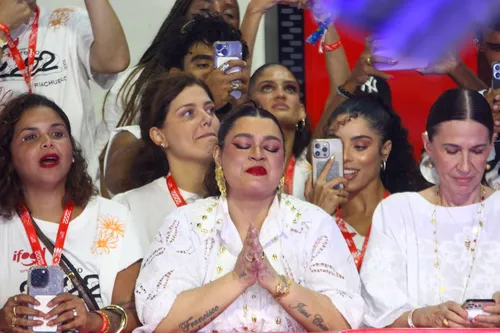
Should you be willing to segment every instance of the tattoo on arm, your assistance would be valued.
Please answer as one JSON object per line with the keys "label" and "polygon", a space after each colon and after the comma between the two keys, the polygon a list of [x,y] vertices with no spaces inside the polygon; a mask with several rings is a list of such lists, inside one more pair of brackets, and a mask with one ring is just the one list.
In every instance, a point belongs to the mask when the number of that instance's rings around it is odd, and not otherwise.
{"label": "tattoo on arm", "polygon": [[115,304],[121,307],[125,310],[134,313],[136,313],[135,300],[134,296],[131,300],[118,302],[119,303]]}
{"label": "tattoo on arm", "polygon": [[[299,303],[295,305],[291,304],[289,306],[290,309],[295,309],[295,310],[306,318],[310,318],[312,315],[305,309],[307,305],[303,303]],[[319,328],[323,331],[329,331],[329,328],[324,324],[324,320],[322,316],[320,314],[316,314],[313,319],[312,322],[315,326]]]}
{"label": "tattoo on arm", "polygon": [[211,322],[218,314],[220,307],[216,306],[207,310],[204,315],[196,319],[192,316],[180,323],[179,328],[184,332],[196,332],[200,330]]}

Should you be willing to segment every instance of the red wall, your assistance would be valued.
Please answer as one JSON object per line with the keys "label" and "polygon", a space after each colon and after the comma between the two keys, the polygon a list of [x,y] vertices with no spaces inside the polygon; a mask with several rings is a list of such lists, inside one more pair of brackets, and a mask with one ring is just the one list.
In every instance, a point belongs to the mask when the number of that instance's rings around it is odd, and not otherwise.
{"label": "red wall", "polygon": [[[456,86],[452,80],[446,76],[432,75],[424,76],[415,72],[392,72],[396,79],[390,82],[395,110],[400,114],[406,127],[409,131],[410,141],[415,146],[415,152],[418,157],[422,147],[421,135],[425,128],[427,113],[431,105],[443,91]],[[318,53],[318,47],[306,43],[305,51],[306,107],[313,127],[318,123],[329,91],[329,83],[323,54]],[[351,69],[355,64],[364,47],[363,41],[352,37],[347,30],[339,27],[339,32]],[[472,44],[462,56],[465,63],[473,70],[477,72],[477,53]],[[317,27],[310,15],[305,15],[305,36],[309,36]]]}

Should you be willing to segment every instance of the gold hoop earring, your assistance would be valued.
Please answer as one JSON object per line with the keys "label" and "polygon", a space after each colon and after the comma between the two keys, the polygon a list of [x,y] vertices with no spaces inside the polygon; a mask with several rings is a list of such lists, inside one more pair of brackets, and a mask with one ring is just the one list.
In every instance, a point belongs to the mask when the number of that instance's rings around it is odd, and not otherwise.
{"label": "gold hoop earring", "polygon": [[277,193],[279,200],[281,200],[283,193],[284,195],[285,189],[285,177],[283,176],[280,180],[279,187],[278,185]]}
{"label": "gold hoop earring", "polygon": [[215,168],[215,177],[217,184],[219,190],[222,197],[226,197],[226,183],[222,167],[219,165],[218,164]]}

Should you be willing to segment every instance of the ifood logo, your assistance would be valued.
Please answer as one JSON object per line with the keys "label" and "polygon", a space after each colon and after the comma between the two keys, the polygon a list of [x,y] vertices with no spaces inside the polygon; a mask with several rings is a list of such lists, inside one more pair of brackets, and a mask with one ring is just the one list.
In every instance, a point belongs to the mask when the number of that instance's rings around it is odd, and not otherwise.
{"label": "ifood logo", "polygon": [[[36,265],[37,261],[35,254],[36,253],[25,252],[25,251],[21,249],[22,250],[15,251],[13,256],[13,260],[14,262],[21,263],[22,265],[27,267]],[[42,252],[44,258],[46,253],[46,248],[43,248]]]}

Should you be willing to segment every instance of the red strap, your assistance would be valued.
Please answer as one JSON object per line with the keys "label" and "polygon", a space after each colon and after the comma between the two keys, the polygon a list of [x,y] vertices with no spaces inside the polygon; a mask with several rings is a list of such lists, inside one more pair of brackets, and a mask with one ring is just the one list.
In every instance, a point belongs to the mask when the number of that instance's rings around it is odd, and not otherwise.
{"label": "red strap", "polygon": [[285,174],[285,193],[289,195],[293,195],[293,183],[296,160],[295,156],[292,155],[287,165],[286,171]]}
{"label": "red strap", "polygon": [[[31,216],[28,209],[25,205],[19,207],[18,213],[24,226],[27,235],[38,266],[48,266],[43,253],[40,242],[36,233]],[[58,265],[61,259],[65,241],[74,206],[73,202],[71,200],[65,207],[60,220],[53,254],[52,265]]]}
{"label": "red strap", "polygon": [[167,186],[169,190],[171,196],[173,200],[177,207],[180,207],[186,205],[186,203],[184,199],[170,173],[169,173],[166,179]]}
{"label": "red strap", "polygon": [[340,40],[336,42],[331,44],[320,43],[320,53],[334,51],[338,49],[342,46],[342,42]]}
{"label": "red strap", "polygon": [[3,31],[7,38],[7,45],[17,66],[23,77],[28,87],[28,91],[32,94],[32,75],[34,62],[36,54],[37,43],[37,39],[39,27],[39,22],[40,10],[37,5],[35,16],[31,27],[31,31],[29,40],[28,51],[28,68],[26,65],[21,55],[19,50],[10,33],[10,29],[4,24],[0,23],[0,30]]}
{"label": "red strap", "polygon": [[[360,270],[365,254],[367,247],[371,231],[371,224],[365,238],[360,254],[358,251],[354,241],[354,237],[356,234],[349,231],[346,224],[341,217],[340,206],[336,212],[336,221],[339,228],[348,246],[350,252],[353,257],[358,271]],[[386,190],[384,194],[384,199],[388,197],[391,194]]]}

